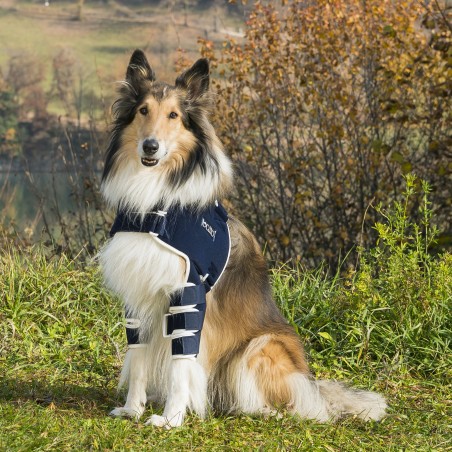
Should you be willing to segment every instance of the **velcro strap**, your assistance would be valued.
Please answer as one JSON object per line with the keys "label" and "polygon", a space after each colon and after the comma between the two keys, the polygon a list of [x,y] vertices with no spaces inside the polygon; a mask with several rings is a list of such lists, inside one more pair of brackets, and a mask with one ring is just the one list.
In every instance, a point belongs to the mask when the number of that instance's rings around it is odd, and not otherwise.
{"label": "velcro strap", "polygon": [[226,222],[228,221],[228,214],[224,207],[216,200],[215,203],[215,211],[225,223]]}
{"label": "velcro strap", "polygon": [[126,308],[125,311],[125,322],[127,342],[129,346],[131,345],[135,345],[139,344],[139,328],[141,323],[139,319],[132,317],[132,312]]}
{"label": "velcro strap", "polygon": [[190,312],[184,312],[166,315],[165,319],[167,323],[166,326],[166,335],[168,336],[172,334],[175,330],[179,330],[198,331],[202,328],[204,317],[204,312],[200,311],[194,311]]}
{"label": "velcro strap", "polygon": [[159,236],[165,234],[166,220],[167,212],[158,210],[147,213],[144,218],[138,213],[130,212],[124,211],[119,211],[110,232],[110,236],[113,237],[118,232],[137,232],[150,233]]}
{"label": "velcro strap", "polygon": [[197,334],[183,337],[176,338],[172,340],[172,356],[179,355],[196,355],[199,353],[200,341],[200,333],[198,332]]}
{"label": "velcro strap", "polygon": [[206,296],[206,292],[205,288],[202,284],[198,285],[188,286],[184,287],[182,292],[178,292],[171,295],[170,304],[171,307],[176,306],[183,306],[194,305],[205,304]]}
{"label": "velcro strap", "polygon": [[142,322],[138,319],[134,318],[125,318],[125,324],[126,328],[133,329],[137,329],[140,327],[141,323]]}
{"label": "velcro strap", "polygon": [[134,329],[128,328],[126,326],[126,331],[127,341],[128,345],[132,345],[139,344],[139,333],[137,328],[132,328]]}
{"label": "velcro strap", "polygon": [[166,224],[166,212],[160,211],[154,211],[147,214],[144,219],[142,229],[154,235],[160,236],[164,233]]}

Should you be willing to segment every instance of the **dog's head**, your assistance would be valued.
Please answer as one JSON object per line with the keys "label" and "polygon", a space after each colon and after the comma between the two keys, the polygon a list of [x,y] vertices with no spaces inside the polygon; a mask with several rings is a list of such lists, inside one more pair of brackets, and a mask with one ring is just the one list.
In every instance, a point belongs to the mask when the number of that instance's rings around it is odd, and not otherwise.
{"label": "dog's head", "polygon": [[209,114],[212,103],[209,88],[209,65],[207,59],[200,59],[190,68],[177,77],[173,85],[158,81],[143,52],[137,49],[133,54],[127,68],[125,80],[120,84],[119,96],[112,108],[114,121],[106,158],[102,181],[102,192],[111,206],[128,205],[142,212],[154,205],[171,204],[202,206],[222,195],[230,189],[232,173],[231,164],[222,147],[209,120]]}
{"label": "dog's head", "polygon": [[142,50],[136,50],[131,57],[127,70],[125,79],[122,83],[119,91],[120,97],[113,105],[114,125],[114,133],[121,142],[110,148],[107,158],[104,174],[104,179],[111,170],[120,148],[128,154],[128,158],[134,159],[143,166],[151,169],[160,166],[174,173],[173,177],[179,184],[185,180],[197,164],[203,167],[207,164],[206,159],[210,143],[208,143],[212,130],[207,118],[211,103],[209,92],[209,65],[207,59],[200,59],[190,68],[177,77],[174,86],[158,81]]}

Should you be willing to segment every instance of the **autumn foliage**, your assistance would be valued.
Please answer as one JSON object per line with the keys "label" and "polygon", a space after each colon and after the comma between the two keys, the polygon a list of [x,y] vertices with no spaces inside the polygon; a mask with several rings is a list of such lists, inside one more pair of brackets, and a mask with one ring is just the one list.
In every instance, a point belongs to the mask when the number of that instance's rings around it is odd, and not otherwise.
{"label": "autumn foliage", "polygon": [[[306,264],[317,264],[324,259],[332,265],[358,244],[366,246],[377,240],[373,227],[376,211],[370,206],[398,199],[403,185],[403,173],[414,172],[433,186],[432,198],[436,221],[445,238],[451,211],[451,143],[451,37],[450,14],[437,2],[430,2],[430,8],[418,1],[354,0],[293,1],[286,2],[256,2],[248,20],[243,42],[230,39],[218,50],[208,41],[202,41],[202,53],[211,60],[218,76],[215,88],[218,93],[216,120],[217,131],[236,164],[236,204],[242,217],[254,231],[272,259],[285,260],[296,257]],[[413,219],[418,215],[418,207],[415,202],[409,207]]]}

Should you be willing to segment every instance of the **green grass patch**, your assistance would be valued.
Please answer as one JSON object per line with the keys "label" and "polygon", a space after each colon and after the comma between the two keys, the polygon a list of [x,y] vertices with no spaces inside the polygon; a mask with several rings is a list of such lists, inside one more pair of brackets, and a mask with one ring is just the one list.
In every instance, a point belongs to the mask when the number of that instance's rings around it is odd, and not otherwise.
{"label": "green grass patch", "polygon": [[[46,249],[13,247],[6,239],[0,262],[0,450],[233,450],[403,451],[451,450],[450,423],[451,396],[450,313],[452,286],[452,260],[450,255],[430,256],[428,244],[434,240],[434,231],[429,232],[428,200],[424,197],[425,222],[418,227],[405,218],[403,202],[387,211],[380,207],[383,221],[378,226],[381,241],[374,249],[361,252],[360,266],[346,274],[329,275],[321,269],[314,271],[282,267],[272,272],[275,297],[282,310],[307,345],[313,371],[317,376],[345,380],[357,387],[377,390],[386,396],[390,407],[387,417],[378,423],[349,418],[334,424],[321,424],[299,419],[282,412],[282,416],[265,419],[246,416],[210,417],[204,421],[190,415],[182,428],[169,431],[147,427],[141,422],[109,418],[107,413],[123,399],[115,390],[126,345],[120,303],[103,289],[96,265],[49,254]],[[408,177],[406,198],[409,202],[414,192],[414,180]],[[149,406],[143,418],[160,410]]]}

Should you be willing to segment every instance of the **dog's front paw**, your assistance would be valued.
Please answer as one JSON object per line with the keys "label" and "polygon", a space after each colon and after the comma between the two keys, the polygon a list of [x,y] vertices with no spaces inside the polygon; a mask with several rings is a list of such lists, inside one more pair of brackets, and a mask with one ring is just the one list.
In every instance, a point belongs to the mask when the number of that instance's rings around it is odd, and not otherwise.
{"label": "dog's front paw", "polygon": [[110,412],[109,415],[115,417],[122,417],[134,419],[139,419],[143,411],[124,407],[117,407]]}
{"label": "dog's front paw", "polygon": [[183,417],[182,414],[177,414],[169,418],[165,416],[156,415],[152,415],[145,423],[145,425],[152,425],[158,427],[162,427],[168,429],[181,426],[183,421]]}
{"label": "dog's front paw", "polygon": [[283,414],[279,411],[275,409],[273,409],[267,406],[264,406],[260,411],[260,412],[265,419],[269,419],[269,418],[273,417],[277,419],[281,419],[283,418]]}

